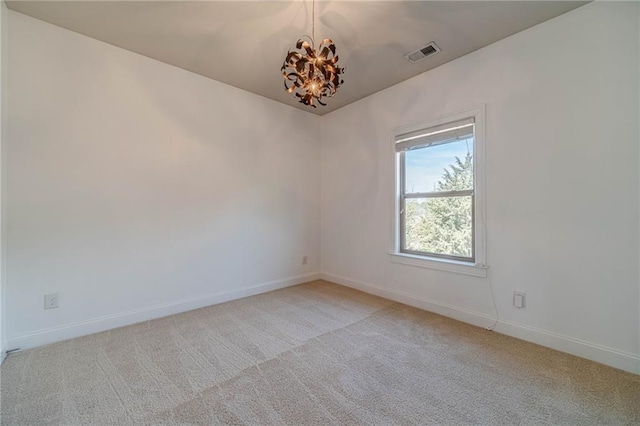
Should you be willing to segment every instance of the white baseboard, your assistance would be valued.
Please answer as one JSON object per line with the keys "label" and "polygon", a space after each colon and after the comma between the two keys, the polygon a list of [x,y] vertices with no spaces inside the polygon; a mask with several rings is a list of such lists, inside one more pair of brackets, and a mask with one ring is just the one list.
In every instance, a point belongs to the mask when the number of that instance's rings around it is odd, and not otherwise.
{"label": "white baseboard", "polygon": [[[495,327],[494,331],[597,362],[632,373],[640,374],[640,355],[630,353],[545,330],[506,320],[500,320]],[[470,324],[481,327],[487,327],[495,323],[495,318],[485,314],[399,291],[393,291],[355,280],[328,273],[321,273],[322,279],[352,288],[421,309],[432,312]]]}
{"label": "white baseboard", "polygon": [[264,283],[254,286],[228,292],[204,295],[160,305],[152,306],[136,310],[101,317],[57,327],[42,330],[8,339],[7,346],[10,350],[16,348],[23,350],[116,328],[171,315],[203,307],[226,302],[320,279],[320,273],[311,273],[289,278]]}

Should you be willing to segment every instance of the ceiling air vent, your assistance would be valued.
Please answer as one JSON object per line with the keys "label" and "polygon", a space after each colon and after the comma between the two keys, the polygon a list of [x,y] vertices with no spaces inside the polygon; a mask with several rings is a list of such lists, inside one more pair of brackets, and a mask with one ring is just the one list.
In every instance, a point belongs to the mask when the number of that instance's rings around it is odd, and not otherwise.
{"label": "ceiling air vent", "polygon": [[427,57],[436,54],[442,50],[434,43],[436,42],[432,42],[427,45],[417,50],[404,55],[405,58],[410,62],[414,63],[419,61]]}

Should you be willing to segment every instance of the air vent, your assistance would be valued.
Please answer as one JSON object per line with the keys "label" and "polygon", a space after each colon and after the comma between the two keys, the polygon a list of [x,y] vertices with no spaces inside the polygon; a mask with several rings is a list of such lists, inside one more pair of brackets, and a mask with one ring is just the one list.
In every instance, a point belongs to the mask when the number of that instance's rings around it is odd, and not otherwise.
{"label": "air vent", "polygon": [[436,42],[432,42],[427,45],[417,50],[404,55],[405,58],[410,62],[414,63],[419,61],[427,57],[436,54],[442,50],[434,43]]}

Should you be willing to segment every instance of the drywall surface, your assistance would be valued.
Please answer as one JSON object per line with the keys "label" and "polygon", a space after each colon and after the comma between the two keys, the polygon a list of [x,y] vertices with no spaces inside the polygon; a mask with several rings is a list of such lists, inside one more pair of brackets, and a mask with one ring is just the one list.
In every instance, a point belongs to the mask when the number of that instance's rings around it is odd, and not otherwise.
{"label": "drywall surface", "polygon": [[[322,153],[322,272],[329,279],[483,326],[491,325],[496,316],[490,289],[494,292],[500,318],[496,330],[639,373],[639,236],[638,25],[637,4],[612,2],[587,5],[381,92],[326,116]],[[488,279],[392,263],[389,254],[392,244],[394,186],[393,129],[479,106],[486,105],[486,212]],[[513,291],[526,291],[528,305],[523,310],[512,307]]]}
{"label": "drywall surface", "polygon": [[[1,205],[4,194],[3,186],[4,184],[4,169],[2,166],[2,153],[5,139],[6,127],[4,100],[6,84],[6,70],[7,62],[5,59],[7,51],[6,47],[7,39],[7,10],[5,2],[1,2],[0,4],[0,207]],[[1,207],[0,208],[0,363],[4,360],[6,348],[5,317],[5,312],[6,298],[4,285],[5,281],[4,272],[4,256],[3,221],[4,219]]]}
{"label": "drywall surface", "polygon": [[[5,143],[7,283],[7,334],[10,346],[28,347],[314,279],[319,271],[319,185],[320,149],[315,116],[19,14],[9,10],[9,41],[8,138]],[[59,309],[43,310],[43,294],[59,293]],[[308,265],[302,265],[302,255],[308,255]]]}

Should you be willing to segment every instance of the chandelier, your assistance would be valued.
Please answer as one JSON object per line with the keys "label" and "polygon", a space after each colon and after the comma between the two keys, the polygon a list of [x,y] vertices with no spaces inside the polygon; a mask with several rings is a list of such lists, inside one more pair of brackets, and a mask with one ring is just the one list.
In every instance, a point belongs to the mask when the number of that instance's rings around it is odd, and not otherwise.
{"label": "chandelier", "polygon": [[[312,37],[302,36],[296,43],[296,50],[289,50],[281,69],[284,79],[284,85],[287,93],[294,93],[301,103],[315,108],[314,99],[320,104],[324,106],[323,98],[333,96],[343,82],[340,75],[344,73],[344,68],[340,68],[337,63],[338,59],[335,45],[331,39],[327,38],[323,40],[316,51],[314,43],[315,33],[315,0],[314,0],[312,14]],[[310,41],[303,40],[305,38]]]}

